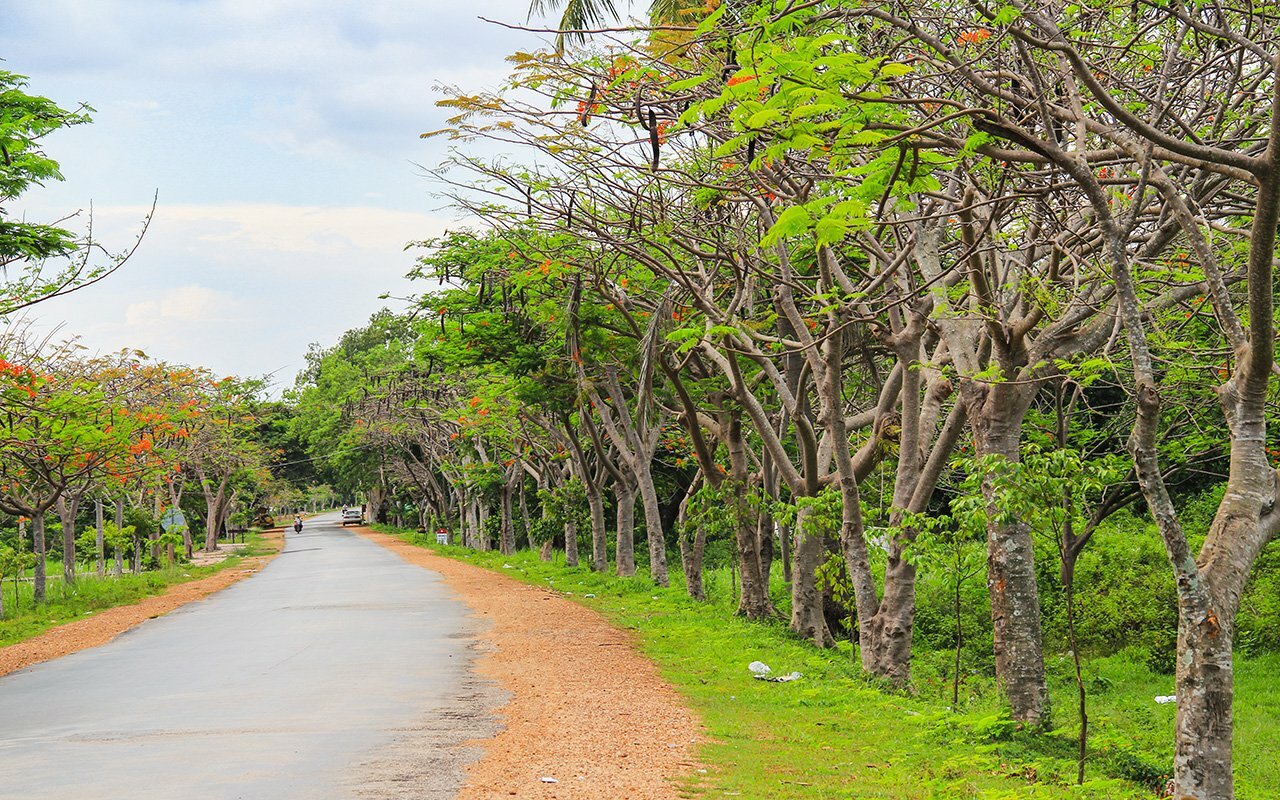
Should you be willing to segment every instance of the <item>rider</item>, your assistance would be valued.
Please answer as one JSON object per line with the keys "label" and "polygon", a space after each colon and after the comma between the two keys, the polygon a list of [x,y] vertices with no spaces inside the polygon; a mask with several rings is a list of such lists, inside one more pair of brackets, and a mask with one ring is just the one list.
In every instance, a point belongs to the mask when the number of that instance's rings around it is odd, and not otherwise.
{"label": "rider", "polygon": [[295,513],[293,525],[295,532],[300,532],[303,526],[302,519],[300,513]]}

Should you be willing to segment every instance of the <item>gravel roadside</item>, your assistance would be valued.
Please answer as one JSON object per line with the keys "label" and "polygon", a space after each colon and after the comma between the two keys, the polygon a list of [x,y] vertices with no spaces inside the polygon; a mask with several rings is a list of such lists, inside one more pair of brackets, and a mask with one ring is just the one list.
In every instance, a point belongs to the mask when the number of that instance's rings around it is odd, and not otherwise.
{"label": "gravel roadside", "polygon": [[683,796],[676,782],[697,770],[695,751],[704,736],[699,722],[650,661],[640,655],[627,634],[611,626],[603,617],[550,591],[525,584],[472,565],[445,558],[391,536],[361,529],[360,535],[398,554],[409,562],[440,573],[448,584],[488,625],[477,669],[510,693],[511,699],[497,711],[504,724],[497,736],[479,743],[485,754],[468,768],[468,779],[457,800],[490,800],[497,797],[552,798],[559,800],[675,800]]}

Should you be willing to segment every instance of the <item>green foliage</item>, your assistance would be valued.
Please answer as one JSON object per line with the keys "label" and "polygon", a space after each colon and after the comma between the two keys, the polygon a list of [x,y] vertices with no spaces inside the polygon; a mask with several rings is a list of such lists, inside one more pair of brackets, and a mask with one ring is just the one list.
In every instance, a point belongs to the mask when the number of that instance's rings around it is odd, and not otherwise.
{"label": "green foliage", "polygon": [[[67,111],[46,98],[27,94],[24,90],[27,85],[25,77],[0,69],[0,151],[4,152],[0,164],[0,209],[32,187],[42,185],[51,180],[63,180],[57,163],[42,151],[41,139],[62,128],[87,123],[90,117],[81,111]],[[0,266],[27,260],[39,261],[54,256],[68,255],[77,248],[77,237],[69,231],[53,226],[10,220],[0,215]]]}

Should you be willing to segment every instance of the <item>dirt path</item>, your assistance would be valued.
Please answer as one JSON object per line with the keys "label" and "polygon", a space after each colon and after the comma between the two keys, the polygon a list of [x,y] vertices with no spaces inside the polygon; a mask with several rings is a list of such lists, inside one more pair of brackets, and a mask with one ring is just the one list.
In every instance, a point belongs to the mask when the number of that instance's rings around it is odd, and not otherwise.
{"label": "dirt path", "polygon": [[169,612],[187,603],[201,599],[259,571],[279,550],[283,543],[282,534],[272,532],[265,537],[276,552],[266,555],[246,558],[234,568],[229,568],[207,577],[170,586],[163,594],[148,597],[132,604],[105,609],[90,616],[52,628],[32,638],[0,649],[0,676],[43,662],[52,660],[77,651],[107,643],[124,632],[148,620]]}
{"label": "dirt path", "polygon": [[697,768],[694,752],[703,735],[699,723],[651,662],[637,653],[629,636],[608,624],[599,614],[541,588],[530,586],[472,565],[441,557],[395,538],[361,529],[359,534],[399,554],[408,561],[440,573],[455,592],[492,626],[484,636],[492,647],[479,661],[479,670],[513,694],[511,700],[499,710],[505,726],[497,736],[481,743],[485,754],[468,768],[468,779],[457,800],[492,800],[499,797],[552,798],[559,800],[674,800],[682,796],[674,782]]}

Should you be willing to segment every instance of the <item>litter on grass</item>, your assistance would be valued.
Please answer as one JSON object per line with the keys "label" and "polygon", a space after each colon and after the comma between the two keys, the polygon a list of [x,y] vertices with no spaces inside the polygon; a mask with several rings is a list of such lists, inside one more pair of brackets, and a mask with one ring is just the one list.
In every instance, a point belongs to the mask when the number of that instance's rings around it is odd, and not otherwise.
{"label": "litter on grass", "polygon": [[754,678],[761,680],[772,682],[790,682],[800,679],[803,675],[799,672],[792,672],[786,675],[776,676],[771,675],[772,670],[768,665],[758,661],[753,661],[748,665],[748,669],[752,672]]}
{"label": "litter on grass", "polygon": [[1176,695],[1159,695],[1154,697],[1154,702],[1158,704],[1167,704],[1176,702]]}

